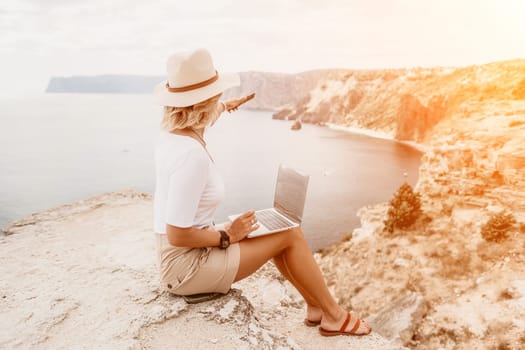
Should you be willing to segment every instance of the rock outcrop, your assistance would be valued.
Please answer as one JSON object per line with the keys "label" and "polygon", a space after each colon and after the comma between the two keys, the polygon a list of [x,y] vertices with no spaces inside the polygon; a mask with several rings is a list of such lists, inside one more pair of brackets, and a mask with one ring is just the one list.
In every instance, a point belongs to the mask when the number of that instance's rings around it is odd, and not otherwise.
{"label": "rock outcrop", "polygon": [[224,93],[223,97],[226,99],[246,95],[255,92],[256,98],[246,103],[245,107],[250,109],[277,110],[284,105],[297,103],[315,87],[317,83],[327,72],[323,70],[315,70],[292,74],[249,71],[240,73],[241,85],[238,87],[230,89]]}
{"label": "rock outcrop", "polygon": [[400,106],[397,115],[395,139],[403,141],[407,140],[419,142],[425,140],[428,132],[440,121],[446,116],[447,108],[446,99],[442,96],[433,96],[428,103],[428,106],[423,106],[417,98],[409,94],[401,96]]}
{"label": "rock outcrop", "polygon": [[385,132],[404,140],[411,140],[426,143],[432,138],[432,130],[440,121],[454,115],[462,114],[479,102],[491,103],[495,100],[519,101],[523,99],[522,93],[524,84],[525,59],[458,68],[420,68],[377,70],[331,70],[321,77],[316,86],[296,103],[285,106],[273,116],[277,119],[298,119],[302,121],[321,124],[328,122]]}
{"label": "rock outcrop", "polygon": [[[323,251],[318,260],[337,296],[349,308],[356,307],[369,316],[372,324],[382,335],[414,349],[522,349],[525,336],[525,311],[523,293],[525,254],[525,101],[523,97],[525,59],[461,68],[422,68],[399,70],[330,72],[300,103],[284,108],[273,117],[320,123],[328,122],[355,128],[364,128],[384,133],[398,140],[415,141],[425,146],[416,189],[421,195],[425,215],[417,225],[407,230],[398,230],[393,236],[385,232],[383,222],[386,217],[387,204],[371,206],[361,209],[362,227],[354,231],[351,238]],[[487,242],[482,238],[481,229],[492,215],[505,210],[512,214],[518,223],[512,227],[507,240],[497,243]]]}
{"label": "rock outcrop", "polygon": [[352,348],[357,349],[402,349],[376,333],[366,337],[321,337],[315,329],[303,326],[304,306],[301,298],[289,283],[284,281],[270,262],[255,274],[235,285],[228,295],[212,301],[189,306],[179,297],[160,291],[156,263],[154,235],[151,230],[152,214],[151,195],[132,191],[122,191],[105,194],[32,215],[5,228],[6,235],[0,237],[0,272],[2,279],[0,286],[0,348],[5,349],[286,349]]}
{"label": "rock outcrop", "polygon": [[[428,308],[423,297],[417,293],[409,291],[398,297],[383,309],[368,319],[370,323],[378,333],[386,337],[395,341],[399,344],[408,344],[412,341],[413,335],[417,326],[428,311]],[[398,265],[403,263],[398,261]]]}
{"label": "rock outcrop", "polygon": [[507,241],[496,244],[485,242],[480,235],[480,228],[490,213],[490,209],[476,210],[456,207],[450,214],[433,216],[431,221],[424,220],[409,230],[398,230],[394,235],[384,232],[381,218],[386,218],[387,204],[366,207],[360,211],[363,226],[372,229],[372,234],[350,239],[322,252],[317,258],[329,284],[345,307],[356,308],[369,316],[369,322],[380,335],[414,349],[457,349],[461,350],[502,348],[515,350],[522,349],[525,332],[525,323],[521,322],[525,317],[525,272],[523,268],[525,261],[525,235],[515,228]]}
{"label": "rock outcrop", "polygon": [[[424,155],[420,169],[420,177],[417,188],[431,205],[426,209],[432,211],[441,210],[445,213],[455,208],[486,208],[492,206],[499,206],[515,212],[517,216],[524,215],[525,207],[525,124],[520,124],[525,118],[525,103],[523,103],[521,112],[500,106],[497,114],[492,110],[481,111],[472,115],[468,118],[455,117],[436,127],[434,139],[428,152]],[[516,102],[512,106],[513,108],[521,104]],[[484,106],[486,110],[490,106]]]}

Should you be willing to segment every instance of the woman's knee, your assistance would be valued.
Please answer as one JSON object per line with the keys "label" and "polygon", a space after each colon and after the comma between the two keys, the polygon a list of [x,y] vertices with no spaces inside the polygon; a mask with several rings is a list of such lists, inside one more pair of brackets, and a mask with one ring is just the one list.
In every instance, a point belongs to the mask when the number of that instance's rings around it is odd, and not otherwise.
{"label": "woman's knee", "polygon": [[286,235],[290,244],[295,244],[301,242],[305,242],[305,240],[304,235],[300,227],[296,227],[286,231]]}
{"label": "woman's knee", "polygon": [[304,235],[302,230],[300,226],[298,227],[292,228],[291,230],[296,237],[297,235],[297,238],[305,240],[304,239]]}

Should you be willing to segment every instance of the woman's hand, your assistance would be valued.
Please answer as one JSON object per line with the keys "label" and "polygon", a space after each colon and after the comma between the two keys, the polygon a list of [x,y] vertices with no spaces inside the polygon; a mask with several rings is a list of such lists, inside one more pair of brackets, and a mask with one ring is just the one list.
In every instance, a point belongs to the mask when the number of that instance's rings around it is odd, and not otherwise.
{"label": "woman's hand", "polygon": [[237,217],[230,225],[225,227],[228,234],[229,234],[231,243],[235,243],[243,239],[250,233],[258,229],[260,224],[257,224],[255,213],[253,210],[250,210],[245,213]]}
{"label": "woman's hand", "polygon": [[239,106],[252,99],[255,97],[255,92],[251,94],[247,95],[240,98],[224,102],[225,107],[226,111],[230,112],[235,111],[237,110]]}

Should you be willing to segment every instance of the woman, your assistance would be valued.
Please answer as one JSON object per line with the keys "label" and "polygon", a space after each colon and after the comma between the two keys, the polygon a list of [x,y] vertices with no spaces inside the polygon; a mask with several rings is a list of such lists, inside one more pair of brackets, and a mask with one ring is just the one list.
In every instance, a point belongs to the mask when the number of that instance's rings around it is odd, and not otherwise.
{"label": "woman", "polygon": [[259,227],[254,211],[250,210],[223,227],[214,225],[214,212],[224,195],[223,183],[211,156],[207,151],[204,136],[205,127],[214,123],[222,112],[235,110],[250,97],[224,102],[218,100],[225,89],[239,84],[239,76],[218,74],[214,67],[210,54],[204,48],[193,52],[176,54],[169,57],[167,64],[168,81],[156,87],[155,94],[164,109],[162,128],[156,147],[156,184],[154,206],[154,224],[157,235],[160,271],[163,288],[177,295],[188,295],[213,292],[227,293],[232,283],[247,277],[272,258],[279,271],[295,286],[306,301],[307,309],[304,323],[308,326],[320,325],[319,330],[323,336],[342,335],[363,335],[371,333],[371,329],[366,322],[354,317],[338,305],[330,293],[319,269],[299,228],[259,237],[247,239],[247,235]]}

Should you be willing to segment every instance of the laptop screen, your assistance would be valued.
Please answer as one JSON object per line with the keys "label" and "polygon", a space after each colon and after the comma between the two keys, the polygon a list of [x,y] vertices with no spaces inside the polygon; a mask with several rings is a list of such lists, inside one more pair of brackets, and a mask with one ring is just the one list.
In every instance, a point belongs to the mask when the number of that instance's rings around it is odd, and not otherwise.
{"label": "laptop screen", "polygon": [[280,164],[277,179],[274,200],[274,207],[282,213],[297,223],[301,223],[304,209],[308,184],[309,176],[300,173],[292,168]]}

